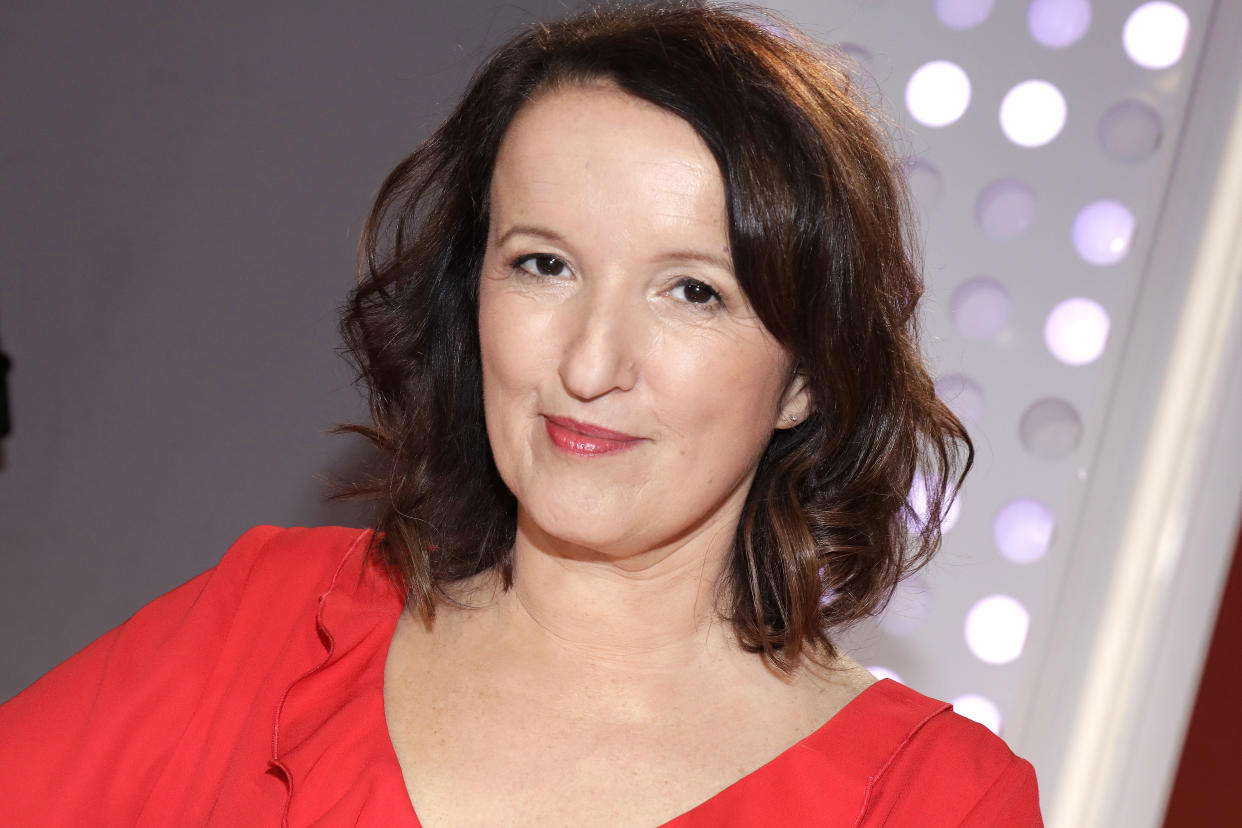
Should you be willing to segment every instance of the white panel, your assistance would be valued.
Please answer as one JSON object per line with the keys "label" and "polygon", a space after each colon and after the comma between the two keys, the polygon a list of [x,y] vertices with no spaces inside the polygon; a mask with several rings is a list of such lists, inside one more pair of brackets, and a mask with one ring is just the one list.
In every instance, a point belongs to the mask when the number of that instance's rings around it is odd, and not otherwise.
{"label": "white panel", "polygon": [[[1150,602],[1117,602],[1123,572],[1146,552],[1121,546],[1143,473],[1155,468],[1149,448],[1163,393],[1179,378],[1165,376],[1188,295],[1237,90],[1239,27],[1216,15],[1212,0],[1180,1],[1190,23],[1183,54],[1165,69],[1143,68],[1127,55],[1122,36],[1134,2],[997,3],[983,19],[955,27],[940,22],[940,4],[874,0],[786,1],[775,5],[812,36],[863,55],[874,78],[860,83],[894,118],[893,141],[907,161],[926,245],[925,347],[948,400],[970,416],[978,463],[963,491],[960,520],[921,583],[929,609],[921,626],[898,637],[865,623],[845,641],[865,663],[883,664],[920,691],[946,699],[978,694],[996,703],[1002,736],[1037,765],[1046,813],[1058,812],[1063,824],[1157,824],[1190,703],[1242,492],[1242,476],[1218,449],[1234,445],[1222,424],[1242,409],[1224,374],[1205,375],[1185,447],[1197,459],[1179,472],[1181,509],[1165,549],[1173,560],[1193,540],[1196,556],[1157,583],[1140,567]],[[1116,669],[1133,683],[1134,692],[1117,695],[1130,706],[1108,734],[1087,722],[1071,730],[1083,703],[1106,604],[1118,618],[1155,632]],[[971,655],[962,634],[967,611],[982,597],[1010,595],[1030,612],[1030,631],[1019,659],[991,665]],[[972,79],[970,104],[958,120],[941,128],[921,127],[905,111],[905,84],[917,66],[950,60]],[[1052,83],[1065,97],[1066,124],[1046,145],[1023,147],[1006,138],[999,115],[1006,93],[1032,78]],[[1054,530],[1044,555],[1005,557],[992,539],[994,518],[1002,507],[1018,498],[1032,498],[1049,509]],[[1238,350],[1219,273],[1207,280],[1215,335],[1194,340],[1203,364]],[[1104,762],[1090,771],[1100,797],[1060,806],[1063,764],[1069,748]],[[1057,319],[1082,345],[1053,353],[1048,344],[1054,307],[1081,297],[1104,311],[1092,332],[1084,314]],[[1029,187],[1035,209],[1024,212],[1020,186],[979,224],[979,196],[1011,180]],[[1054,49],[1031,36],[1036,9],[1063,8],[1066,31],[1044,31]],[[1080,253],[1075,244],[1075,219],[1102,214],[1106,227]],[[1152,651],[1173,659],[1178,679],[1153,688]],[[1007,314],[991,325],[981,317],[989,303]],[[1085,347],[1103,335],[1102,353]],[[1176,644],[1157,633],[1177,629]],[[1076,821],[1089,810],[1100,822]],[[1130,800],[1113,796],[1124,783]],[[1198,497],[1213,509],[1191,509]],[[1196,84],[1213,90],[1196,98]]]}

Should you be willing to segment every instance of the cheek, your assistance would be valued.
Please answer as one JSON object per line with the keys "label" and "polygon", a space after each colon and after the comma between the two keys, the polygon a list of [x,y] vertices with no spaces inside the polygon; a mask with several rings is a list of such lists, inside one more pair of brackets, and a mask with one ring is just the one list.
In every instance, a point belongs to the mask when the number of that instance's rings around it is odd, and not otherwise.
{"label": "cheek", "polygon": [[512,418],[515,412],[534,398],[547,358],[542,350],[548,339],[538,316],[531,313],[523,298],[484,284],[480,290],[479,334],[484,393],[485,414],[489,430],[495,435],[507,433],[520,424],[521,417]]}
{"label": "cheek", "polygon": [[783,380],[789,363],[777,347],[765,342],[705,337],[665,350],[664,358],[659,361],[664,397],[670,404],[668,417],[677,419],[683,431],[712,424],[732,429],[739,439],[751,433],[766,435],[774,422],[784,385]]}

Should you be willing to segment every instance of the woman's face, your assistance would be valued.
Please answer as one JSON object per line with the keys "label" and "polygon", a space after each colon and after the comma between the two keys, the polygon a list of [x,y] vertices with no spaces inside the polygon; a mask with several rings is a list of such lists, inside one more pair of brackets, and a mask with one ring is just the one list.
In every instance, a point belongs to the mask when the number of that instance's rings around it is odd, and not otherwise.
{"label": "woman's face", "polygon": [[491,187],[490,228],[481,277],[479,320],[487,429],[497,468],[519,503],[519,527],[617,560],[703,538],[727,548],[758,461],[775,427],[792,424],[785,416],[804,413],[802,393],[787,393],[791,359],[754,316],[732,272],[723,181],[711,153],[693,129],[679,117],[602,83],[549,90],[521,109],[501,143]]}

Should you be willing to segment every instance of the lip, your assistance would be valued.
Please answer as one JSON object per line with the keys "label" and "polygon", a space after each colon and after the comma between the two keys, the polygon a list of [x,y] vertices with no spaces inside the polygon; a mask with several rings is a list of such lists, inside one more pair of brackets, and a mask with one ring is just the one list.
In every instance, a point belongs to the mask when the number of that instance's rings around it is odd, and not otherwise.
{"label": "lip", "polygon": [[632,448],[638,444],[642,438],[616,431],[562,417],[544,415],[546,431],[552,443],[558,448],[567,453],[580,456],[597,456],[616,453]]}

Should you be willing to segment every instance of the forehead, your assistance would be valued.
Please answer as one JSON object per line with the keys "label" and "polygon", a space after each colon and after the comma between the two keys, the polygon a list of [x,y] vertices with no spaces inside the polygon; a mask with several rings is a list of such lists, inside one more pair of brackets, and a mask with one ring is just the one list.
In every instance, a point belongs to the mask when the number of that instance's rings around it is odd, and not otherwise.
{"label": "forehead", "polygon": [[519,111],[501,142],[492,179],[493,209],[504,215],[536,208],[546,210],[560,207],[565,212],[581,214],[599,211],[611,213],[617,220],[645,215],[658,224],[659,217],[712,225],[718,230],[725,230],[725,198],[723,181],[712,153],[690,124],[680,117],[625,92],[612,83],[571,84],[542,91]]}

